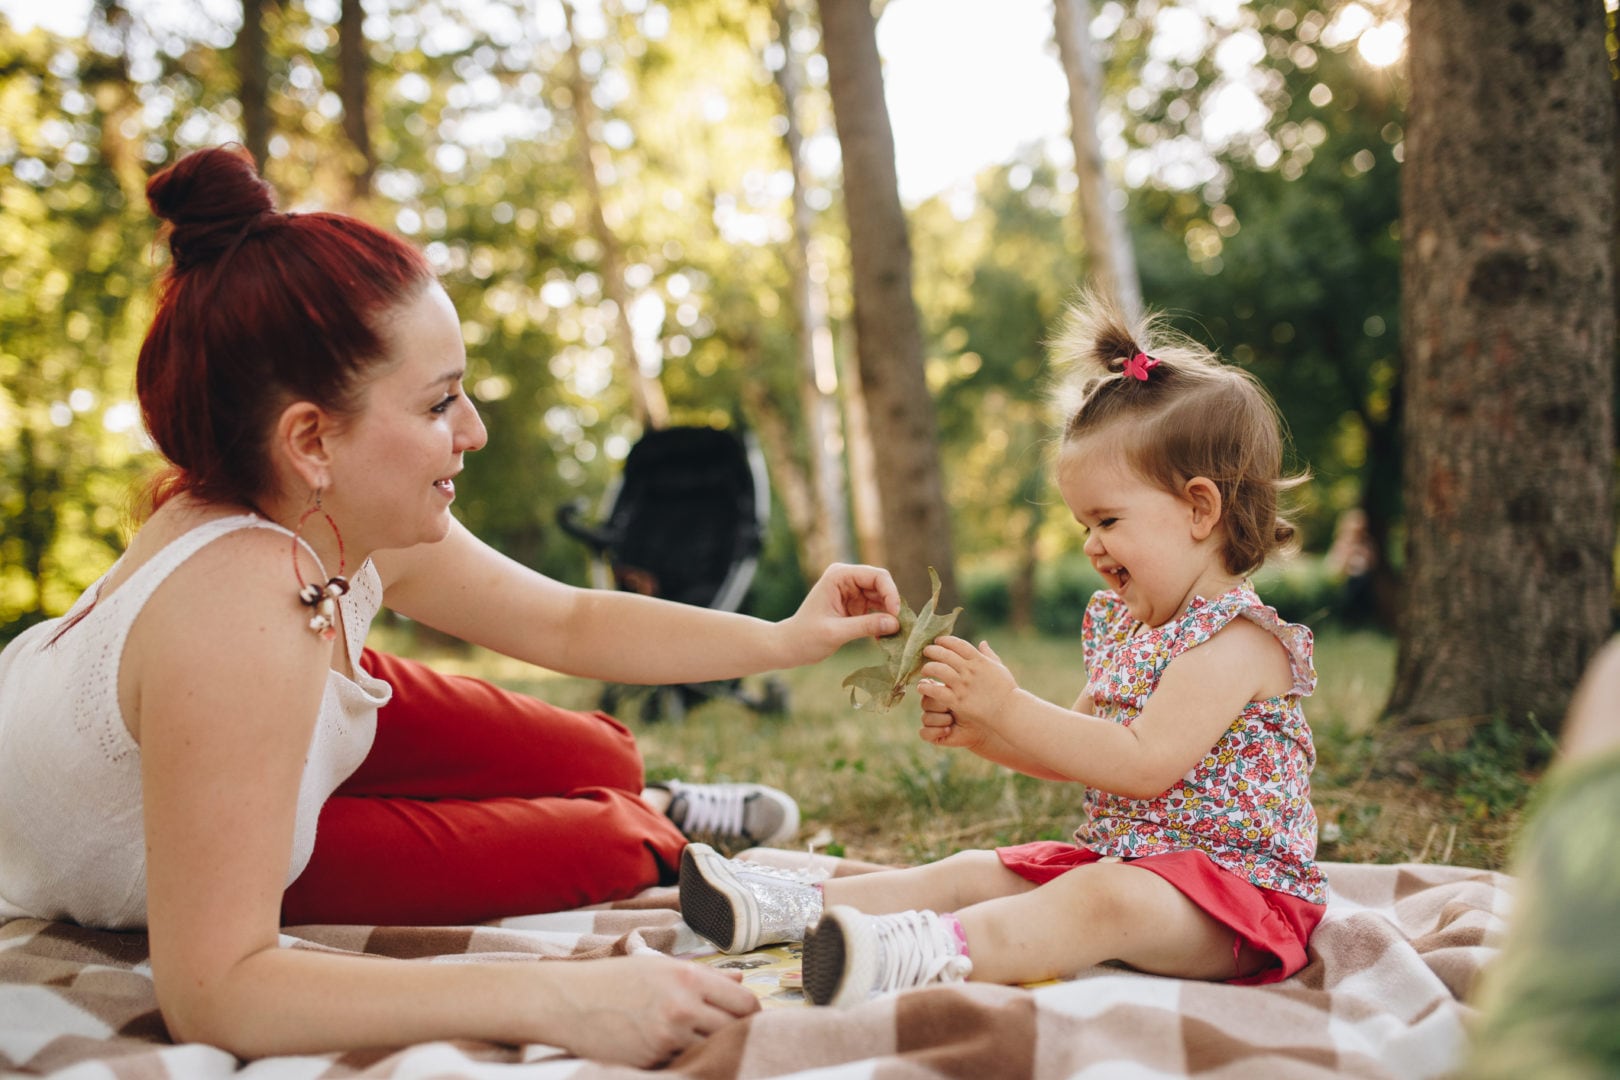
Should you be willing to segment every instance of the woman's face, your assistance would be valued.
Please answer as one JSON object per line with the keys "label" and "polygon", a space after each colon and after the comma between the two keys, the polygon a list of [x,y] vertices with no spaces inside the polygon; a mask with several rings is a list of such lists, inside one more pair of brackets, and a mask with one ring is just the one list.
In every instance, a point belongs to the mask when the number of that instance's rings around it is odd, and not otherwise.
{"label": "woman's face", "polygon": [[331,481],[324,503],[359,552],[441,540],[448,534],[455,476],[463,469],[463,455],[486,444],[486,429],[462,387],[467,360],[456,311],[442,288],[434,282],[381,318],[379,328],[388,352],[362,393],[360,410],[330,437]]}

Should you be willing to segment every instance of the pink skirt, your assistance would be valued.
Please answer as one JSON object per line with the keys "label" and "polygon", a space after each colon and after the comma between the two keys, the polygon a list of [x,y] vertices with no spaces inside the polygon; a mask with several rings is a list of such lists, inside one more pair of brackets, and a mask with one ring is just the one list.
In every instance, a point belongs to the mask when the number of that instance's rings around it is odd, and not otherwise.
{"label": "pink skirt", "polygon": [[[1193,902],[1197,907],[1234,932],[1234,964],[1243,943],[1272,958],[1272,963],[1252,974],[1226,980],[1238,985],[1256,985],[1280,981],[1300,971],[1307,962],[1306,945],[1326,908],[1286,893],[1262,888],[1217,865],[1201,851],[1185,850],[1125,860],[1130,864],[1156,873]],[[995,849],[1003,865],[1025,879],[1042,885],[1073,869],[1099,861],[1103,856],[1092,850],[1068,842],[1042,841]]]}

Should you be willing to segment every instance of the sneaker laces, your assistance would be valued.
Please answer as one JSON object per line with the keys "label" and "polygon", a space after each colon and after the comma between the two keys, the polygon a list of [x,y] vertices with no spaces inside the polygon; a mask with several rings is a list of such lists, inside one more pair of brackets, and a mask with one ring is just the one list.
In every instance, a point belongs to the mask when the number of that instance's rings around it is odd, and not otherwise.
{"label": "sneaker laces", "polygon": [[878,942],[885,962],[880,965],[878,991],[885,992],[923,985],[934,982],[957,982],[965,980],[972,970],[971,959],[958,953],[958,944],[954,934],[933,911],[909,911],[876,917]]}
{"label": "sneaker laces", "polygon": [[745,837],[744,819],[745,803],[752,793],[740,786],[699,784],[682,784],[675,791],[676,797],[685,799],[681,830],[689,835],[706,835],[718,837]]}

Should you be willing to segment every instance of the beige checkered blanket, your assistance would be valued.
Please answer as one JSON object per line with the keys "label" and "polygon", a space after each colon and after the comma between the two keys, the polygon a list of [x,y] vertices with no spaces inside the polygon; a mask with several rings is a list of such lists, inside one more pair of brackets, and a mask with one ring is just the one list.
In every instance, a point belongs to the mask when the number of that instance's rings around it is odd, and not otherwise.
{"label": "beige checkered blanket", "polygon": [[[1456,1067],[1465,1043],[1470,988],[1493,954],[1506,912],[1510,879],[1495,873],[1444,866],[1324,864],[1332,891],[1328,912],[1312,941],[1310,966],[1286,983],[1251,989],[1154,977],[1102,967],[1065,982],[1027,989],[973,984],[917,990],[846,1011],[793,1006],[794,993],[778,984],[784,954],[761,958],[747,980],[771,1007],[726,1029],[671,1063],[666,1072],[713,1078],[1132,1077],[1439,1077]],[[633,1070],[580,1061],[549,1047],[440,1042],[362,1052],[241,1061],[211,1046],[170,1044],[155,1004],[144,937],[19,918],[0,925],[0,1071],[28,1075],[71,1074],[77,1077],[204,1077],[249,1074],[256,1078],[453,1076],[585,1080],[643,1075]],[[284,931],[282,946],[370,954],[418,962],[448,962],[463,956],[537,958],[555,962],[652,950],[701,958],[706,948],[679,920],[674,889],[661,888],[617,904],[461,928],[299,927]]]}

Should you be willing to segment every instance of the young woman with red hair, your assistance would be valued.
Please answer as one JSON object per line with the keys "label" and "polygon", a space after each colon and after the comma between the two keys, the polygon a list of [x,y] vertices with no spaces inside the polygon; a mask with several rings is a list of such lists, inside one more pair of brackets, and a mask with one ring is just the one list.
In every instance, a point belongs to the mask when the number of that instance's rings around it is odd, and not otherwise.
{"label": "young woman with red hair", "polygon": [[158,1000],[172,1035],[249,1057],[460,1038],[555,1044],[594,1058],[655,1065],[758,1005],[753,995],[720,972],[655,956],[572,963],[416,965],[277,948],[283,923],[459,923],[598,902],[672,879],[686,841],[678,821],[722,819],[764,841],[792,832],[797,811],[771,788],[646,787],[631,734],[604,714],[579,714],[363,649],[367,627],[382,603],[438,630],[554,670],[619,682],[673,683],[721,679],[819,660],[849,640],[896,630],[899,599],[886,571],[853,565],[830,568],[791,618],[775,623],[623,593],[570,588],[503,558],[450,516],[455,477],[487,433],[461,386],[467,362],[456,312],[421,254],[395,237],[341,214],[281,214],[249,158],[229,148],[191,153],[148,184],[149,204],[168,225],[172,265],[138,363],[137,390],[150,434],[171,466],[153,491],[154,508],[119,563],[61,619],[32,628],[0,654],[0,912],[148,931]]}

